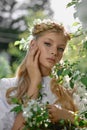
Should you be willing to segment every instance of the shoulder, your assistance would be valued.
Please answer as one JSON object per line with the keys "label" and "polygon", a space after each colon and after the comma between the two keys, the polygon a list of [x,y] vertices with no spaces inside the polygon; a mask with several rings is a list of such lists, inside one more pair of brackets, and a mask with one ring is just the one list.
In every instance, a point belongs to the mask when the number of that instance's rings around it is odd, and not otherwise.
{"label": "shoulder", "polygon": [[16,78],[2,78],[4,79],[0,79],[0,128],[2,128],[2,130],[4,130],[6,127],[6,130],[10,130],[8,129],[12,126],[10,126],[11,124],[9,122],[13,123],[14,119],[14,113],[9,112],[11,111],[11,110],[14,106],[12,103],[11,105],[7,103],[6,94],[7,89],[11,87],[15,87],[17,83],[18,79]]}
{"label": "shoulder", "polygon": [[15,76],[14,78],[4,78],[0,79],[0,90],[1,88],[6,89],[7,87],[7,89],[11,87],[15,87],[17,83],[18,80]]}
{"label": "shoulder", "polygon": [[0,79],[0,99],[4,97],[5,97],[6,92],[9,88],[14,87],[16,87],[18,79],[15,77],[13,78],[4,78]]}
{"label": "shoulder", "polygon": [[3,102],[6,97],[4,96],[6,96],[6,92],[8,89],[12,87],[16,87],[18,80],[15,76],[14,78],[4,78],[0,79],[0,102],[2,98]]}

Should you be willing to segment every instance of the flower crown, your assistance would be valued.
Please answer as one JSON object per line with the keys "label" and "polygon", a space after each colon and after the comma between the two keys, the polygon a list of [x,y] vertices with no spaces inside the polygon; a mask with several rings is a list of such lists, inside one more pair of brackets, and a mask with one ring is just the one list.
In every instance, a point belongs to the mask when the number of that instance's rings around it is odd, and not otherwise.
{"label": "flower crown", "polygon": [[53,21],[50,19],[45,19],[43,20],[39,19],[35,19],[33,23],[33,27],[29,29],[31,34],[34,36],[41,32],[43,32],[47,30],[49,30],[55,28],[55,29],[57,32],[62,31],[64,31],[64,29],[62,25],[58,24],[54,21]]}
{"label": "flower crown", "polygon": [[63,24],[58,24],[54,21],[53,21],[50,19],[46,19],[42,20],[40,19],[36,19],[33,21],[32,28],[30,25],[28,29],[29,31],[29,37],[28,35],[27,39],[22,38],[21,41],[17,41],[16,40],[15,45],[19,45],[20,49],[27,50],[29,48],[29,44],[32,39],[40,33],[48,30],[54,29],[56,33],[57,32],[60,32],[58,33],[63,32],[64,32],[65,35],[68,36],[64,29],[65,28],[61,25]]}

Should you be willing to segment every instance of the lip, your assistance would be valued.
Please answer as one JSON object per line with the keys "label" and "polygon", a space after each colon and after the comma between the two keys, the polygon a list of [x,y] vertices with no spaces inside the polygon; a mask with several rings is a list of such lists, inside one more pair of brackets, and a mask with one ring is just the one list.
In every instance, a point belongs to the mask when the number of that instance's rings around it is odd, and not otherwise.
{"label": "lip", "polygon": [[55,63],[55,59],[51,58],[47,58],[47,60],[51,63]]}

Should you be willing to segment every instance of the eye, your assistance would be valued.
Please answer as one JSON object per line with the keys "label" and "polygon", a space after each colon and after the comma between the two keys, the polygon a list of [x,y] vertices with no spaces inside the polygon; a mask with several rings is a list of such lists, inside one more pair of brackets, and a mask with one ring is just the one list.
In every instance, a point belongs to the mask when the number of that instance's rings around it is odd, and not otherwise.
{"label": "eye", "polygon": [[51,46],[51,43],[47,42],[43,43],[47,46]]}
{"label": "eye", "polygon": [[64,48],[57,48],[58,51],[63,52],[64,52]]}

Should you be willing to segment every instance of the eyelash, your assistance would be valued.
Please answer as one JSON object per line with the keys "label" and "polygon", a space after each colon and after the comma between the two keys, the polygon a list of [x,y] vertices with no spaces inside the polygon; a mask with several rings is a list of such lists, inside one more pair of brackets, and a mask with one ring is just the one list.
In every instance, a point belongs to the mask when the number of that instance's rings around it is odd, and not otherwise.
{"label": "eyelash", "polygon": [[64,50],[63,48],[58,48],[57,50],[61,52],[65,51]]}
{"label": "eyelash", "polygon": [[[63,52],[64,50],[64,48],[57,48],[58,51]],[[51,46],[51,43],[47,42],[43,43],[48,46]]]}
{"label": "eyelash", "polygon": [[47,42],[43,43],[48,46],[51,46],[51,43]]}

